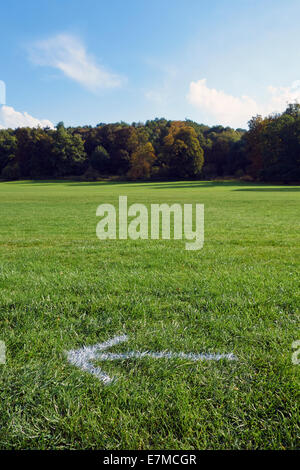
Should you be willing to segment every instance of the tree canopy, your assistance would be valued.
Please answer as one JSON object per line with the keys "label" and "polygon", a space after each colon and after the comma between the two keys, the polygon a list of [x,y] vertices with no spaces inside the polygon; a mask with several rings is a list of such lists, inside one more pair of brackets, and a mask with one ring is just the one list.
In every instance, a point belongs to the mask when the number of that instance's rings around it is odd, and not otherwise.
{"label": "tree canopy", "polygon": [[4,179],[29,178],[56,178],[88,175],[96,178],[100,175],[117,175],[133,179],[143,179],[167,177],[188,178],[213,178],[230,176],[264,181],[293,182],[300,181],[300,104],[289,104],[283,113],[265,117],[255,116],[250,119],[248,130],[230,128],[219,125],[211,127],[190,120],[180,121],[169,121],[164,118],[129,124],[122,122],[109,124],[101,123],[94,127],[90,126],[66,127],[62,121],[54,129],[29,128],[7,129],[0,130],[0,176]]}

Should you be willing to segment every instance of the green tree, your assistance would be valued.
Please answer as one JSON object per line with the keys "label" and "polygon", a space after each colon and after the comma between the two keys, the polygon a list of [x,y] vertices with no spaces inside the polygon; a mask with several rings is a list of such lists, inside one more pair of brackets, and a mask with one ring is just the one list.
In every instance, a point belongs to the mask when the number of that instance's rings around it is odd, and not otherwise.
{"label": "green tree", "polygon": [[93,152],[90,159],[91,166],[96,170],[100,172],[106,172],[110,170],[111,165],[111,161],[110,156],[106,149],[101,145],[98,145]]}
{"label": "green tree", "polygon": [[87,165],[87,156],[84,149],[84,144],[82,138],[78,135],[74,135],[64,127],[63,123],[59,123],[56,130],[53,133],[53,148],[52,152],[54,160],[55,172],[56,176],[64,176],[72,174],[81,174]]}
{"label": "green tree", "polygon": [[197,134],[193,127],[187,126],[183,123],[175,122],[170,128],[169,134],[165,138],[163,152],[165,155],[165,160],[169,167],[171,176],[188,177],[194,177],[200,174],[204,162],[203,151],[197,138]]}
{"label": "green tree", "polygon": [[28,157],[29,174],[31,178],[50,178],[55,176],[55,159],[53,155],[53,151],[54,141],[52,135],[42,129],[38,128],[32,130],[31,135],[32,140],[30,154],[29,159]]}
{"label": "green tree", "polygon": [[8,163],[12,162],[15,158],[17,147],[17,141],[16,136],[12,135],[12,131],[4,130],[0,130],[0,173]]}

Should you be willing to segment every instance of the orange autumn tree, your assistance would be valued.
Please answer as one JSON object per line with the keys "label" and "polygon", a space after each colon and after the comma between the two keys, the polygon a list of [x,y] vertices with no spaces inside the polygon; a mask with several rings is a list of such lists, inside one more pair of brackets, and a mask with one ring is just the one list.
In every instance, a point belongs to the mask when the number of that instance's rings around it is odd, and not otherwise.
{"label": "orange autumn tree", "polygon": [[132,154],[130,163],[131,165],[130,169],[128,173],[128,177],[132,179],[145,179],[150,177],[152,172],[152,167],[156,159],[156,157],[153,146],[149,141],[147,143],[140,145],[136,151]]}

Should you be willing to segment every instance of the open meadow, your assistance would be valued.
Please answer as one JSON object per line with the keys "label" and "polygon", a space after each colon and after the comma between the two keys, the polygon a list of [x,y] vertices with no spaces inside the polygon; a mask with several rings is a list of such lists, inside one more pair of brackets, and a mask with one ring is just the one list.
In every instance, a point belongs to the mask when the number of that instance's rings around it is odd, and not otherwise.
{"label": "open meadow", "polygon": [[[292,449],[299,448],[299,388],[300,366],[292,362],[292,343],[300,339],[299,326],[300,297],[299,278],[300,254],[300,187],[228,182],[182,181],[144,183],[53,181],[0,182],[0,339],[6,343],[6,364],[0,365],[0,449]],[[126,195],[129,203],[203,203],[205,207],[205,240],[203,250],[187,251],[183,240],[99,240],[96,236],[96,207],[103,203],[118,204],[118,195]],[[130,340],[110,348],[112,352],[143,351],[161,351],[205,353],[233,353],[238,360],[202,361],[144,357],[101,363],[101,369],[118,379],[106,386],[93,375],[67,363],[66,351],[102,342],[125,333]]]}

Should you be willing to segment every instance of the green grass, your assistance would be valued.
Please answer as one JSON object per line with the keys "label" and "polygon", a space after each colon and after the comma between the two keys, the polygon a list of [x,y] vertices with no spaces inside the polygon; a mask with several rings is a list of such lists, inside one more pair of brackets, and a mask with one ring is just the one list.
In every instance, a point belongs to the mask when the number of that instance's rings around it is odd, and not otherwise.
{"label": "green grass", "polygon": [[[0,366],[0,449],[97,449],[289,449],[299,447],[299,365],[291,364],[292,342],[299,339],[300,187],[269,186],[256,184],[199,182],[123,183],[23,182],[0,183],[0,337],[7,345],[7,363]],[[185,251],[183,241],[101,241],[96,238],[96,207],[103,202],[117,203],[119,195],[127,195],[129,203],[205,203],[205,244],[201,251]],[[101,364],[104,371],[119,378],[107,387],[94,377],[70,365],[64,351],[101,342],[125,332],[131,340],[116,347],[111,351],[137,350],[199,352],[234,352],[239,361],[201,362],[146,359]]]}

